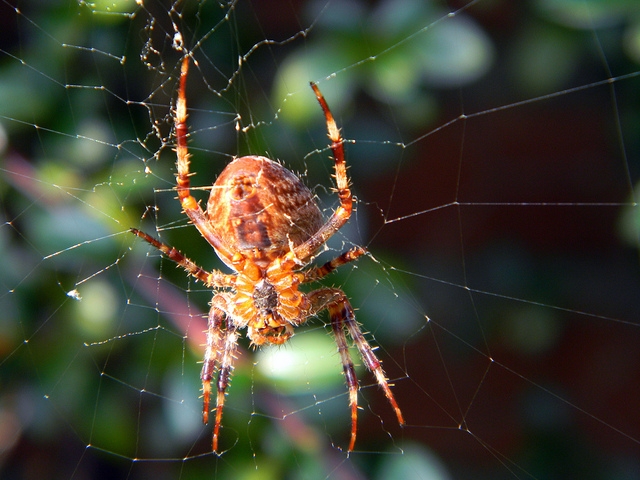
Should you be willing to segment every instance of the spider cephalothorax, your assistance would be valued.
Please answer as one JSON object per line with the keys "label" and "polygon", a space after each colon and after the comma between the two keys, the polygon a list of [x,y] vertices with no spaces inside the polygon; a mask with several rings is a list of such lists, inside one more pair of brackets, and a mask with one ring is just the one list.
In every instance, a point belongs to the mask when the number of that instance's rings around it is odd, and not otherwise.
{"label": "spider cephalothorax", "polygon": [[292,336],[295,328],[323,310],[328,310],[349,391],[352,425],[348,452],[354,449],[357,427],[357,396],[359,385],[349,352],[345,328],[356,346],[366,367],[372,372],[393,408],[400,424],[405,422],[378,359],[359,328],[352,308],[345,294],[337,288],[321,288],[305,293],[299,290],[299,285],[320,279],[342,265],[352,261],[365,253],[363,248],[355,247],[323,265],[305,268],[319,248],[346,223],[351,214],[352,200],[345,164],[342,138],[324,98],[315,84],[311,86],[324,113],[334,158],[336,186],[340,204],[329,219],[325,221],[312,193],[298,177],[278,163],[262,156],[247,156],[234,159],[221,173],[214,183],[205,213],[191,194],[187,133],[186,82],[190,58],[187,54],[183,59],[175,118],[175,127],[177,146],[177,192],[184,212],[226,265],[233,270],[232,274],[204,270],[175,249],[136,229],[131,231],[160,250],[196,278],[215,290],[208,317],[207,340],[201,377],[203,385],[203,421],[207,423],[210,410],[211,383],[217,370],[215,421],[212,446],[214,452],[218,452],[219,434],[225,397],[237,351],[238,330],[245,327],[252,345],[283,344]]}

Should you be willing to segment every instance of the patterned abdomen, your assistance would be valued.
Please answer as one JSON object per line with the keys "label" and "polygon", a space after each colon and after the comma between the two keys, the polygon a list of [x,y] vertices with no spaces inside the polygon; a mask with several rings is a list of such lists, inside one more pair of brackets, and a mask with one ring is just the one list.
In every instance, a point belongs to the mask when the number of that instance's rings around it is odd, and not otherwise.
{"label": "patterned abdomen", "polygon": [[220,239],[226,240],[229,250],[240,252],[252,258],[258,263],[264,262],[264,266],[290,249],[290,245],[296,246],[302,244],[322,226],[323,218],[312,193],[298,177],[278,163],[262,156],[245,156],[233,160],[218,177],[213,187],[207,206],[208,217]]}

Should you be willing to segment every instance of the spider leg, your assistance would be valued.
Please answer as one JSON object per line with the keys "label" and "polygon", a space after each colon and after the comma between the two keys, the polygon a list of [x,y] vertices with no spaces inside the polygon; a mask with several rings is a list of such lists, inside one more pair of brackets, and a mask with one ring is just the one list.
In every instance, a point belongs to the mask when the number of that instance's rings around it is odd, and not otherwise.
{"label": "spider leg", "polygon": [[381,366],[381,362],[374,353],[373,349],[366,340],[362,332],[353,315],[353,311],[350,309],[350,315],[345,318],[345,323],[350,334],[359,351],[364,363],[368,370],[374,374],[377,382],[384,392],[387,399],[394,410],[399,425],[405,425],[405,421],[395,398],[391,390],[384,372]]}
{"label": "spider leg", "polygon": [[360,256],[366,253],[366,251],[363,247],[356,246],[348,251],[318,267],[314,267],[304,272],[304,278],[303,283],[316,281],[326,276],[344,264],[354,261]]}
{"label": "spider leg", "polygon": [[315,84],[310,84],[325,115],[328,133],[334,158],[336,186],[340,204],[328,221],[314,234],[306,241],[295,248],[294,252],[297,259],[303,262],[307,259],[345,224],[351,216],[352,208],[352,196],[349,187],[349,180],[347,175],[343,141],[332,114],[321,92]]}
{"label": "spider leg", "polygon": [[205,213],[190,192],[189,154],[187,144],[187,136],[188,132],[187,121],[186,85],[189,65],[189,56],[185,55],[182,62],[180,78],[180,85],[174,119],[176,140],[177,168],[177,187],[178,197],[184,212],[206,240],[222,255],[229,259],[233,258],[233,254],[213,231]]}
{"label": "spider leg", "polygon": [[344,325],[350,318],[355,322],[353,310],[345,295],[337,289],[323,288],[312,292],[308,295],[312,303],[314,312],[317,313],[325,309],[329,311],[332,328],[343,368],[343,371],[349,392],[349,402],[351,413],[351,433],[348,451],[354,450],[357,431],[357,419],[358,401],[357,396],[359,388],[359,383],[353,362],[349,353],[349,348],[344,329]]}
{"label": "spider leg", "polygon": [[351,412],[351,436],[348,449],[349,452],[354,449],[357,430],[357,419],[358,401],[357,396],[359,388],[359,384],[353,363],[349,353],[347,342],[344,329],[344,323],[349,321],[355,317],[352,308],[349,303],[345,301],[344,303],[338,302],[331,304],[328,308],[331,320],[332,327],[340,355],[344,373],[349,392],[349,401]]}
{"label": "spider leg", "polygon": [[218,376],[216,384],[217,391],[215,420],[212,439],[212,451],[218,453],[218,443],[226,392],[229,385],[234,361],[236,357],[238,335],[236,326],[228,318],[226,312],[228,299],[224,294],[218,294],[213,298],[209,315],[207,334],[207,342],[201,375],[203,395],[203,423],[208,423],[210,408],[211,383],[217,364],[218,368]]}
{"label": "spider leg", "polygon": [[207,424],[209,419],[210,407],[211,382],[217,366],[220,362],[219,357],[223,350],[222,326],[225,315],[223,311],[215,305],[219,303],[225,302],[217,296],[213,298],[208,318],[207,339],[201,375],[203,396],[203,423]]}
{"label": "spider leg", "polygon": [[209,287],[232,287],[235,283],[235,275],[228,275],[216,270],[209,272],[201,268],[175,248],[167,245],[159,241],[153,237],[135,228],[131,228],[130,231],[137,236],[141,238],[162,252],[170,259],[183,268],[191,275],[202,282]]}
{"label": "spider leg", "polygon": [[217,388],[216,413],[212,444],[212,450],[217,453],[218,451],[218,445],[219,433],[224,405],[226,389],[228,388],[233,367],[233,362],[236,357],[238,335],[236,327],[228,324],[224,337],[224,349],[220,366],[220,370],[218,375]]}
{"label": "spider leg", "polygon": [[354,311],[346,296],[340,289],[324,288],[312,292],[308,295],[312,303],[314,314],[326,308],[330,316],[332,328],[338,348],[349,393],[349,399],[351,414],[351,436],[348,451],[353,451],[355,444],[357,429],[357,412],[358,408],[357,397],[359,385],[352,360],[349,354],[347,341],[344,329],[345,325],[357,347],[365,365],[375,376],[377,381],[395,412],[400,426],[405,424],[402,414],[388,383],[380,362],[364,337],[355,319]]}

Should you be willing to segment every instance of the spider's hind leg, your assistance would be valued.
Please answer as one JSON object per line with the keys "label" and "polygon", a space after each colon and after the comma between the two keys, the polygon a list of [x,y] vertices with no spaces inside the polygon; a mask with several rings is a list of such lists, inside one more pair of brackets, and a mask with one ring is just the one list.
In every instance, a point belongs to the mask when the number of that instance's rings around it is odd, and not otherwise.
{"label": "spider's hind leg", "polygon": [[233,363],[236,357],[238,336],[237,329],[225,313],[228,298],[223,294],[217,294],[212,301],[208,320],[207,341],[201,375],[203,395],[203,423],[208,423],[210,408],[211,383],[217,366],[218,376],[216,384],[217,394],[216,398],[215,421],[212,439],[212,451],[218,453],[218,442],[226,391],[229,385],[233,368]]}
{"label": "spider's hind leg", "polygon": [[375,375],[377,381],[395,412],[400,426],[405,424],[402,414],[388,383],[387,379],[381,365],[372,348],[366,340],[356,321],[353,309],[344,293],[340,289],[326,288],[313,291],[308,296],[312,302],[314,314],[326,308],[329,312],[332,327],[341,360],[348,389],[352,423],[350,443],[348,449],[349,453],[354,449],[357,430],[357,412],[358,408],[357,397],[359,386],[353,362],[350,356],[344,328],[345,326],[357,348],[367,369]]}

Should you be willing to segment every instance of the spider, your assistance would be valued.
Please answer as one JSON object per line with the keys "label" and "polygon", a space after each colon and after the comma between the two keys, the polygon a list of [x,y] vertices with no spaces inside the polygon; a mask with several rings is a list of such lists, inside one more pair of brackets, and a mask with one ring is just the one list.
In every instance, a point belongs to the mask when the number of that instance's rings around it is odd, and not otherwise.
{"label": "spider", "polygon": [[203,397],[203,422],[208,424],[212,382],[217,371],[215,420],[211,449],[217,454],[226,392],[230,382],[240,329],[245,328],[252,345],[283,344],[293,335],[294,329],[322,311],[328,310],[349,393],[351,429],[348,453],[354,449],[356,439],[359,384],[349,352],[345,326],[367,369],[372,372],[394,410],[400,425],[405,423],[380,363],[356,321],[353,308],[344,292],[336,288],[323,287],[304,294],[299,288],[301,284],[321,279],[342,265],[355,260],[367,251],[357,246],[321,266],[306,267],[320,247],[348,221],[352,210],[352,200],[344,157],[343,140],[323,95],[315,84],[310,84],[324,113],[335,164],[335,178],[340,204],[326,223],[312,193],[298,177],[278,163],[261,156],[246,156],[233,159],[214,182],[205,212],[191,194],[187,127],[186,84],[190,57],[186,54],[181,65],[180,83],[174,118],[177,147],[177,194],[184,212],[221,259],[235,273],[227,274],[217,270],[205,271],[177,250],[136,229],[130,231],[155,247],[214,292],[208,317],[207,339],[201,376]]}

